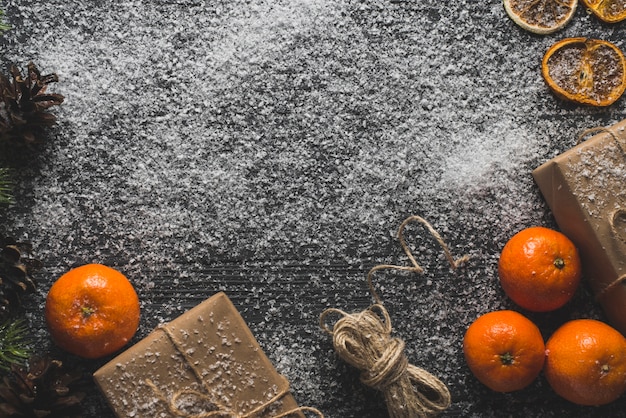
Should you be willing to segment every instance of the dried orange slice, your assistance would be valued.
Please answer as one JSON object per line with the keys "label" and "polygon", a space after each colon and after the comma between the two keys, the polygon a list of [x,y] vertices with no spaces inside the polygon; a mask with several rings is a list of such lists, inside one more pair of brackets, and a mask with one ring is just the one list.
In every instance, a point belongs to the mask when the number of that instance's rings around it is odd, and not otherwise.
{"label": "dried orange slice", "polygon": [[626,0],[583,0],[583,2],[591,12],[597,16],[601,20],[608,23],[615,23],[626,19]]}
{"label": "dried orange slice", "polygon": [[575,12],[578,0],[503,0],[505,10],[511,19],[521,27],[531,32],[538,34],[549,34],[557,31],[565,26],[571,19]]}
{"label": "dried orange slice", "polygon": [[582,38],[566,38],[554,44],[545,54],[542,61],[542,74],[546,82],[558,97],[578,103],[596,106],[608,106],[615,102],[623,93],[626,87],[626,61],[622,52],[618,47],[608,41]]}

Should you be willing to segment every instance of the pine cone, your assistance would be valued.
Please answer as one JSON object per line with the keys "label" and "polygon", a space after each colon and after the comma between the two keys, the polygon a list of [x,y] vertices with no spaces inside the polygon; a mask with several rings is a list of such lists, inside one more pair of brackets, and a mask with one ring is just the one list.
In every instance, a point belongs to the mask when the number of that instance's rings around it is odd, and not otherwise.
{"label": "pine cone", "polygon": [[48,356],[42,357],[34,356],[29,359],[28,371],[16,365],[12,366],[11,373],[0,382],[0,416],[9,418],[13,417],[28,418],[76,418],[81,416],[81,403],[85,396],[83,392],[75,391],[74,386],[80,385],[83,374],[78,371],[65,371],[61,361],[52,359]]}
{"label": "pine cone", "polygon": [[0,107],[0,139],[30,144],[34,144],[39,140],[44,128],[53,125],[56,121],[56,117],[46,111],[50,107],[61,104],[65,98],[59,94],[46,94],[47,84],[58,81],[57,74],[42,75],[32,62],[27,65],[28,75],[25,79],[15,64],[10,66],[11,81],[0,73],[0,103],[4,103],[4,108]]}
{"label": "pine cone", "polygon": [[37,262],[33,259],[23,259],[22,252],[29,249],[29,245],[22,243],[18,243],[12,238],[4,238],[0,237],[0,318],[10,316],[14,308],[19,307],[23,295],[34,292],[36,288],[35,284],[30,275],[29,268],[37,267]]}

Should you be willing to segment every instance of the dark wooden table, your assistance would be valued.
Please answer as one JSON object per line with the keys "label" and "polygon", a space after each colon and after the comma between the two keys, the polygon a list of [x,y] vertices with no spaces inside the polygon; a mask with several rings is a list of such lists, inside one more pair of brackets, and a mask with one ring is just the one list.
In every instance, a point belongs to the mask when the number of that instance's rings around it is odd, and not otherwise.
{"label": "dark wooden table", "polygon": [[[532,169],[570,147],[583,129],[611,124],[626,117],[625,99],[607,108],[577,107],[554,98],[540,76],[540,61],[547,48],[561,38],[579,36],[602,38],[624,48],[624,24],[604,25],[580,6],[572,22],[556,35],[540,36],[523,31],[508,18],[500,1],[230,1],[52,1],[10,0],[1,4],[14,28],[0,37],[2,68],[13,62],[24,68],[31,59],[45,73],[56,72],[61,80],[50,89],[66,96],[63,105],[52,110],[59,119],[43,145],[34,150],[3,155],[3,164],[13,167],[15,204],[1,209],[2,230],[31,245],[44,267],[35,274],[39,291],[25,302],[25,315],[40,350],[49,350],[69,364],[79,364],[89,374],[111,358],[86,362],[62,352],[51,345],[42,317],[44,298],[52,282],[70,268],[93,261],[124,271],[136,288],[142,304],[142,319],[135,343],[161,322],[169,321],[221,289],[229,295],[270,359],[289,380],[298,403],[318,407],[328,417],[382,418],[387,414],[381,395],[359,383],[358,372],[336,357],[329,337],[318,328],[319,313],[329,307],[358,312],[372,303],[365,280],[367,270],[380,263],[408,264],[394,233],[402,220],[413,214],[425,217],[441,234],[456,256],[471,255],[470,263],[452,272],[436,242],[417,224],[407,228],[407,240],[425,273],[384,272],[376,276],[377,286],[411,362],[430,371],[448,385],[454,402],[442,417],[623,416],[626,399],[601,408],[577,407],[557,397],[542,376],[527,389],[511,394],[494,393],[476,381],[464,362],[460,344],[466,328],[480,314],[507,307],[525,313],[539,325],[545,338],[565,320],[582,317],[605,318],[584,285],[568,306],[548,314],[530,314],[515,306],[499,288],[496,267],[500,249],[515,232],[530,225],[557,227],[530,174]],[[85,416],[112,417],[103,397],[89,384]]]}

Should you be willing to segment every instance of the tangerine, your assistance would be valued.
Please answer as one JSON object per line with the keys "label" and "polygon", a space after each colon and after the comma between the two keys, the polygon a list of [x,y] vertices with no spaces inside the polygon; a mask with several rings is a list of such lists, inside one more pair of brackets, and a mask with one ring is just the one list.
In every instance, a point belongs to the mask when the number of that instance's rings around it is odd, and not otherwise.
{"label": "tangerine", "polygon": [[524,29],[537,34],[549,34],[557,31],[564,27],[573,17],[577,6],[578,0],[503,0],[505,10],[511,19],[517,24]]}
{"label": "tangerine", "polygon": [[98,358],[111,354],[124,346],[134,335],[139,325],[140,311],[139,299],[131,283],[122,273],[112,268],[99,264],[87,264],[69,271],[63,275],[52,285],[47,296],[45,308],[45,317],[52,339],[59,347],[73,354],[90,359]]}
{"label": "tangerine", "polygon": [[591,319],[580,319],[567,322],[555,331],[546,344],[546,351],[547,357],[544,372],[547,381],[557,394],[574,403],[582,405],[603,405],[612,402],[621,396],[626,390],[626,339],[616,330],[603,322]]}
{"label": "tangerine", "polygon": [[517,304],[523,308],[537,312],[546,312],[562,307],[572,298],[580,282],[582,275],[581,262],[576,247],[564,234],[548,228],[536,226],[524,229],[513,236],[505,245],[501,253],[498,266],[499,279],[505,293]]}
{"label": "tangerine", "polygon": [[542,75],[549,87],[557,97],[577,103],[600,107],[611,105],[620,98],[626,88],[626,61],[622,52],[617,46],[607,41],[583,38],[566,38],[552,45],[545,54],[542,61]]}
{"label": "tangerine", "polygon": [[543,338],[537,326],[523,315],[512,310],[504,310],[487,313],[481,316],[468,327],[463,340],[463,350],[466,361],[471,371],[478,380],[494,391],[503,392],[510,392],[522,389],[532,383],[542,370],[545,359],[545,347]]}
{"label": "tangerine", "polygon": [[626,2],[623,0],[583,0],[583,2],[591,12],[601,20],[608,23],[616,23],[626,19]]}

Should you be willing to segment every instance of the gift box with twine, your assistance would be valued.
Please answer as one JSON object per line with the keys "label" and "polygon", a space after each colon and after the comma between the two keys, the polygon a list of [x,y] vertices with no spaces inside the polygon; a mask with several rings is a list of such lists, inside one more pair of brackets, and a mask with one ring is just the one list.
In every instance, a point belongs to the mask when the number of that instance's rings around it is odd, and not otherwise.
{"label": "gift box with twine", "polygon": [[314,408],[299,407],[290,392],[287,380],[276,371],[236,309],[224,293],[220,292],[169,323],[161,325],[145,338],[109,362],[94,373],[94,379],[118,417],[240,417],[304,417],[303,412]]}
{"label": "gift box with twine", "polygon": [[[561,231],[572,240],[579,250],[583,264],[584,274],[612,325],[626,335],[626,119],[609,127],[592,129],[582,133],[577,145],[535,169],[532,174],[550,208]],[[585,141],[582,139],[594,135]]]}

